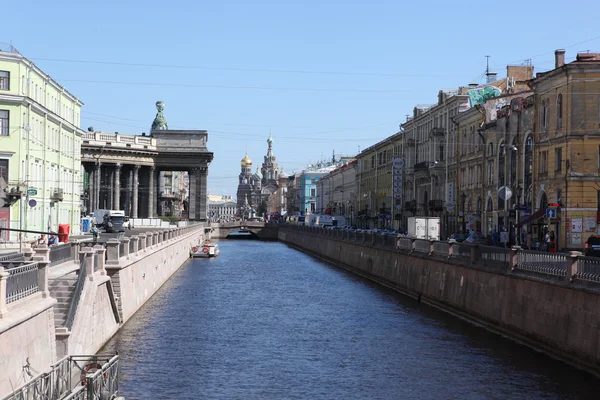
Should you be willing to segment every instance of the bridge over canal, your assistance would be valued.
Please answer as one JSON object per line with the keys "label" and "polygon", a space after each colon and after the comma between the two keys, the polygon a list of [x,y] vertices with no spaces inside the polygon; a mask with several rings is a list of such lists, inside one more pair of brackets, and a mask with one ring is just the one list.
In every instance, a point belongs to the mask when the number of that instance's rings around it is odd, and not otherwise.
{"label": "bridge over canal", "polygon": [[260,240],[278,240],[279,224],[259,222],[241,221],[239,222],[233,222],[218,224],[213,224],[209,227],[205,228],[209,237],[214,239],[237,238],[241,236],[236,234],[240,232],[249,232],[250,234],[248,238]]}

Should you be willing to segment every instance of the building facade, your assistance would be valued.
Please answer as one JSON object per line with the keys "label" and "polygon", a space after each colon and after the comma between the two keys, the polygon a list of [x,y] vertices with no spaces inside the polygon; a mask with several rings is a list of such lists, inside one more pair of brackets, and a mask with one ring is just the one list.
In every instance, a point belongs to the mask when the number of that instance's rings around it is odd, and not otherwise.
{"label": "building facade", "polygon": [[328,174],[322,177],[317,183],[317,195],[319,200],[318,213],[323,214],[345,216],[348,225],[353,225],[354,220],[354,216],[357,162],[358,161],[354,160],[335,169]]}
{"label": "building facade", "polygon": [[[12,45],[0,45],[0,113],[0,191],[0,227],[43,232],[58,231],[58,224],[69,224],[71,233],[80,233],[81,204],[80,198],[82,181],[80,153],[82,132],[79,127],[82,102],[55,81],[32,62],[24,57]],[[17,240],[18,232],[8,234],[4,230],[2,240]],[[23,239],[32,240],[40,234],[23,233]]]}
{"label": "building facade", "polygon": [[532,193],[533,206],[541,212],[551,204],[560,204],[557,210],[556,218],[545,218],[545,229],[555,233],[558,248],[582,249],[589,236],[598,234],[598,225],[600,213],[600,176],[600,93],[600,53],[578,53],[574,62],[565,63],[565,50],[556,50],[555,55],[555,68],[547,72],[538,75],[530,82],[535,94],[535,106],[533,142],[533,169],[534,183]]}
{"label": "building facade", "polygon": [[208,195],[207,200],[208,210],[207,219],[213,222],[218,222],[218,223],[231,221],[235,219],[236,215],[238,215],[237,202],[230,196],[226,196]]}

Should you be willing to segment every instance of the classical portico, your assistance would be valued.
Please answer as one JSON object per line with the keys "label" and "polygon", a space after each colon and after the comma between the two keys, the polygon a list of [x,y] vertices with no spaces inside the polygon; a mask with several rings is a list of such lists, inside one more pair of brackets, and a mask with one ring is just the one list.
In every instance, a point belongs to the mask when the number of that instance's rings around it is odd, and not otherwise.
{"label": "classical portico", "polygon": [[124,135],[116,133],[88,132],[83,135],[82,152],[82,163],[85,170],[82,202],[86,209],[86,213],[91,213],[97,209],[121,209],[132,218],[152,218],[158,216],[159,204],[159,180],[160,172],[175,171],[186,171],[189,177],[189,186],[186,191],[189,196],[189,201],[181,200],[188,204],[187,211],[189,220],[205,220],[208,166],[213,158],[213,153],[207,150],[208,131],[204,130],[168,130],[162,111],[165,105],[157,101],[158,112],[149,136]]}

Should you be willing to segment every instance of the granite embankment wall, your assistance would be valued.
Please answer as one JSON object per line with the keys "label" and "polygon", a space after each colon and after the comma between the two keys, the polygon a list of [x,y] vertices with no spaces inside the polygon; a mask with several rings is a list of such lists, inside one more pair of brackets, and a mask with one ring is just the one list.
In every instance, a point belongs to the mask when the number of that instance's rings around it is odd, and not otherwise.
{"label": "granite embankment wall", "polygon": [[[25,258],[29,260],[4,265],[5,269],[0,268],[0,398],[4,397],[36,375],[47,370],[63,356],[75,354],[95,354],[142,305],[188,260],[190,248],[199,241],[204,232],[204,225],[149,232],[120,240],[110,240],[101,246],[89,243],[72,243],[70,249],[65,247],[67,257],[58,265],[50,264],[48,247],[29,249],[30,253]],[[63,285],[73,292],[78,292],[75,281],[81,281],[81,287],[75,303],[74,312],[68,314],[63,321],[55,316],[65,311],[57,308],[61,302],[52,297],[51,286],[55,282],[61,290]]]}
{"label": "granite embankment wall", "polygon": [[596,375],[600,375],[600,322],[596,314],[600,311],[600,296],[593,287],[573,286],[573,283],[549,279],[542,276],[524,276],[507,265],[503,267],[489,266],[484,262],[477,265],[467,260],[457,260],[432,256],[425,253],[398,250],[393,246],[380,246],[331,237],[302,229],[282,227],[279,232],[279,240],[307,253],[317,256],[370,279],[386,285],[421,301],[440,308],[549,354]]}

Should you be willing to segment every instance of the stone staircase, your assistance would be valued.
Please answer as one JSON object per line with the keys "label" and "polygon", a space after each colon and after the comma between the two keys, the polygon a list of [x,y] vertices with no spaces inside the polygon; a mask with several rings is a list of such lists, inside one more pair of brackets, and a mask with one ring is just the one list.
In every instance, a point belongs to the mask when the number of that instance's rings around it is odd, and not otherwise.
{"label": "stone staircase", "polygon": [[77,272],[72,272],[72,273],[53,279],[49,281],[49,288],[50,294],[53,298],[57,299],[57,303],[54,307],[54,319],[56,327],[64,327],[66,323],[67,315],[76,284],[77,280]]}

